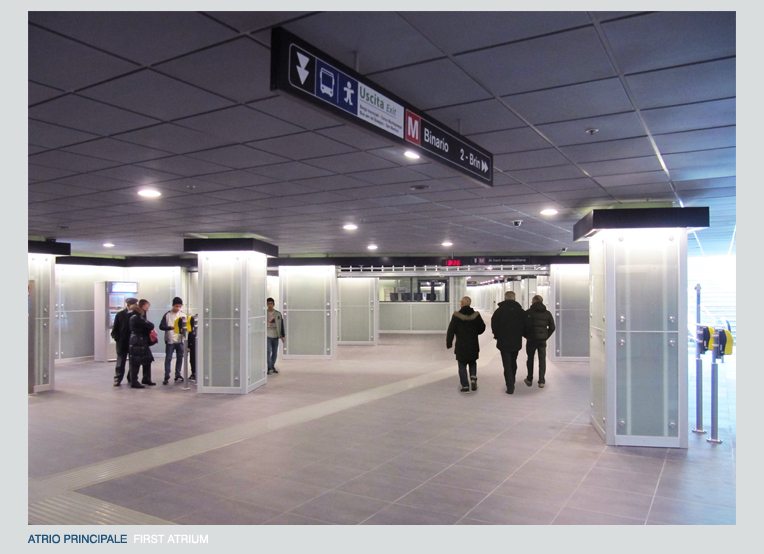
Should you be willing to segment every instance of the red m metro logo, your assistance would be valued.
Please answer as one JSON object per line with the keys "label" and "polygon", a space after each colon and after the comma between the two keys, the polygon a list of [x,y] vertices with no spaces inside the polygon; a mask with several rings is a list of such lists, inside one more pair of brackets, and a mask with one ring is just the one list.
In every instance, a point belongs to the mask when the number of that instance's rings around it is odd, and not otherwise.
{"label": "red m metro logo", "polygon": [[406,115],[405,136],[406,140],[420,146],[420,139],[421,117],[407,110]]}

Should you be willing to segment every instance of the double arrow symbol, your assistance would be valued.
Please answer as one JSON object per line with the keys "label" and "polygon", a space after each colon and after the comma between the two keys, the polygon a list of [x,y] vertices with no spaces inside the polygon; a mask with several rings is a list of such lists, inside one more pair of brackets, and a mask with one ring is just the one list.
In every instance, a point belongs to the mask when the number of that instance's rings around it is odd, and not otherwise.
{"label": "double arrow symbol", "polygon": [[300,64],[296,67],[301,83],[301,84],[305,84],[305,80],[308,78],[309,72],[306,67],[310,59],[299,52],[296,52]]}
{"label": "double arrow symbol", "polygon": [[487,171],[489,167],[487,163],[483,160],[481,160],[481,164],[482,164],[481,169],[484,173],[485,172]]}

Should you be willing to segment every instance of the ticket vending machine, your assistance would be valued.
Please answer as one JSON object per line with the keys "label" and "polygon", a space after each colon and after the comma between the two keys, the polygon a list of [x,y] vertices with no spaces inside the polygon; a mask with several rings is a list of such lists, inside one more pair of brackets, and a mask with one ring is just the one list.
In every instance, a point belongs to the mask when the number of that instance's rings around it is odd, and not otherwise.
{"label": "ticket vending machine", "polygon": [[116,345],[111,336],[111,332],[116,314],[125,307],[125,300],[130,297],[138,297],[138,282],[98,282],[94,284],[94,361],[104,362],[116,360]]}

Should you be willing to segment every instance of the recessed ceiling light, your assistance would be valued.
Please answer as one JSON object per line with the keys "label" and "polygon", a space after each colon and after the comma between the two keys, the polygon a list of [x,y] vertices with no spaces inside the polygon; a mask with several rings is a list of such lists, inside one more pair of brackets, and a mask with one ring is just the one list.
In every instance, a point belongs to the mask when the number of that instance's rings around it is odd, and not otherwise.
{"label": "recessed ceiling light", "polygon": [[343,229],[348,230],[355,230],[358,228],[357,225],[353,224],[347,224],[343,226]]}
{"label": "recessed ceiling light", "polygon": [[420,157],[420,155],[412,151],[408,150],[403,154],[407,157],[411,159],[419,159]]}
{"label": "recessed ceiling light", "polygon": [[145,197],[157,197],[161,196],[161,192],[151,189],[145,189],[138,191],[138,195]]}
{"label": "recessed ceiling light", "polygon": [[453,243],[449,241],[446,241],[442,243],[442,246],[448,247],[453,246]]}
{"label": "recessed ceiling light", "polygon": [[103,246],[107,248],[111,248],[115,246],[113,243],[107,243],[109,242],[103,244]]}
{"label": "recessed ceiling light", "polygon": [[540,212],[541,215],[556,215],[558,212],[558,210],[549,208],[551,209],[545,209]]}
{"label": "recessed ceiling light", "polygon": [[367,248],[370,250],[375,250],[379,247],[375,244],[370,244]]}

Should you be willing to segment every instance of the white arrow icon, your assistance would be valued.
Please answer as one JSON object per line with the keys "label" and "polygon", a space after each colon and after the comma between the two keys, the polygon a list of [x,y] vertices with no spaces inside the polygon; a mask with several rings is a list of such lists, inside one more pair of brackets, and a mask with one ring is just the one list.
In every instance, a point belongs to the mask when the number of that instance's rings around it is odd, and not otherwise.
{"label": "white arrow icon", "polygon": [[307,63],[311,60],[309,58],[298,52],[296,52],[299,62],[299,66],[296,68],[300,78],[301,84],[304,84],[307,77],[309,73],[306,67]]}
{"label": "white arrow icon", "polygon": [[484,160],[481,160],[482,166],[482,171],[484,172],[488,170],[488,166]]}

